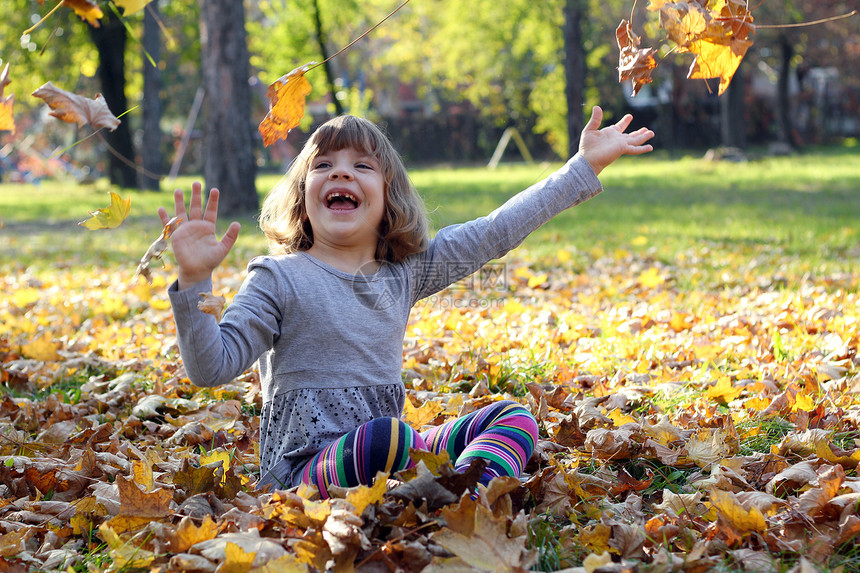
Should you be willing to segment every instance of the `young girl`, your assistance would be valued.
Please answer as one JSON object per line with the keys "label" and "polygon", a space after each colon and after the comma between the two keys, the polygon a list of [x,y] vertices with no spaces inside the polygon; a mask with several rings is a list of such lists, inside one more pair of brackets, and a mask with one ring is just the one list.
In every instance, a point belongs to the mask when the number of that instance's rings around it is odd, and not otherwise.
{"label": "young girl", "polygon": [[[489,462],[481,481],[485,484],[498,475],[518,476],[530,457],[537,438],[537,424],[527,409],[512,401],[499,402],[420,434],[399,419],[406,398],[401,376],[402,346],[410,309],[419,300],[441,290],[508,252],[554,215],[601,192],[597,174],[622,155],[650,152],[650,129],[624,133],[633,118],[629,115],[601,130],[602,110],[596,106],[580,138],[580,152],[552,176],[515,196],[488,216],[442,229],[429,241],[423,204],[390,142],[373,123],[351,116],[338,117],[324,124],[311,136],[284,179],[264,201],[260,223],[270,243],[272,255],[251,260],[246,279],[219,322],[196,308],[200,293],[212,290],[211,276],[238,238],[239,224],[233,221],[220,241],[215,236],[219,191],[212,188],[204,211],[200,183],[194,183],[187,213],[182,190],[175,191],[175,215],[183,219],[171,237],[179,278],[169,289],[183,362],[190,380],[203,387],[227,383],[258,361],[262,387],[260,484],[286,489],[302,482],[315,484],[325,498],[330,486],[370,485],[378,471],[395,472],[410,466],[409,447],[449,452],[457,470],[465,469],[476,456]],[[165,208],[158,209],[163,223],[170,218]]]}

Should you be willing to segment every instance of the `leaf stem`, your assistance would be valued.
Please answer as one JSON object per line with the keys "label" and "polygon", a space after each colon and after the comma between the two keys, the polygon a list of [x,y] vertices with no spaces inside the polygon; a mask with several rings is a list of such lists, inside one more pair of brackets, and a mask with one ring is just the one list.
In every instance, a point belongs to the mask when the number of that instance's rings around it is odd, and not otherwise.
{"label": "leaf stem", "polygon": [[319,66],[324,64],[348,49],[356,43],[365,37],[391,17],[403,7],[411,1],[409,0],[404,0],[401,4],[381,20],[358,37],[341,49],[321,62],[317,63],[306,70],[309,71]]}
{"label": "leaf stem", "polygon": [[58,2],[50,11],[35,24],[31,27],[23,32],[21,36],[29,34],[38,27],[63,5],[63,2]]}
{"label": "leaf stem", "polygon": [[760,25],[755,25],[756,29],[778,29],[797,28],[821,24],[830,22],[851,17],[858,14],[858,10],[853,10],[852,12],[840,15],[808,22],[803,22],[794,24]]}

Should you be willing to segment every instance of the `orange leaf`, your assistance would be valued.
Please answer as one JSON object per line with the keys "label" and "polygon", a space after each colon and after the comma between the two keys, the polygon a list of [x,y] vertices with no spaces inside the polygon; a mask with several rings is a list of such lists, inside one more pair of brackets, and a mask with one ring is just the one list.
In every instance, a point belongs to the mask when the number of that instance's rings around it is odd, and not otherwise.
{"label": "orange leaf", "polygon": [[620,50],[618,72],[619,70],[619,83],[629,79],[633,80],[633,95],[637,94],[642,86],[652,82],[651,73],[657,64],[654,55],[657,51],[652,48],[644,49],[638,48],[641,39],[631,30],[630,23],[626,20],[622,20],[616,31],[617,44]]}
{"label": "orange leaf", "polygon": [[259,126],[259,130],[263,138],[264,145],[268,146],[279,139],[285,139],[291,130],[298,125],[304,114],[306,97],[311,91],[310,84],[304,75],[316,63],[312,62],[293,70],[280,78],[270,85],[267,91],[267,97],[270,101],[270,110]]}
{"label": "orange leaf", "polygon": [[56,87],[49,81],[32,93],[33,96],[43,99],[52,109],[51,115],[67,123],[76,123],[79,127],[89,123],[94,129],[107,128],[112,131],[121,123],[111,112],[101,94],[97,94],[95,99],[90,99]]}
{"label": "orange leaf", "polygon": [[111,203],[108,207],[99,209],[95,212],[91,212],[91,218],[81,222],[78,224],[92,230],[114,228],[118,227],[129,215],[131,199],[122,199],[116,192],[110,191]]}
{"label": "orange leaf", "polygon": [[87,22],[94,27],[99,27],[100,25],[98,21],[104,15],[95,0],[62,0],[62,4],[72,9],[79,17]]}

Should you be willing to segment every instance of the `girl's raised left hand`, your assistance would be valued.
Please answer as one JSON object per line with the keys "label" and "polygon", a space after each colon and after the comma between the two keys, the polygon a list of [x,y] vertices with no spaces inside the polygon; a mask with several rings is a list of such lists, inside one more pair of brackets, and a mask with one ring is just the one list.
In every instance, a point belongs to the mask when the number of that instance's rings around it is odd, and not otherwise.
{"label": "girl's raised left hand", "polygon": [[[240,229],[240,224],[234,221],[230,225],[220,241],[215,237],[219,196],[219,190],[214,188],[210,190],[209,197],[204,211],[202,204],[202,188],[199,182],[193,183],[189,208],[186,212],[183,190],[178,189],[174,191],[175,216],[181,219],[171,236],[171,243],[178,268],[178,286],[180,290],[191,286],[210,277],[215,268],[221,263],[235,243]],[[157,210],[163,225],[171,219],[166,209],[161,207]]]}
{"label": "girl's raised left hand", "polygon": [[598,106],[594,106],[590,119],[583,130],[580,137],[579,153],[584,157],[597,175],[622,155],[638,155],[653,151],[653,146],[645,143],[655,136],[654,132],[644,127],[629,133],[624,133],[634,118],[628,113],[615,124],[599,129],[603,116],[603,110]]}

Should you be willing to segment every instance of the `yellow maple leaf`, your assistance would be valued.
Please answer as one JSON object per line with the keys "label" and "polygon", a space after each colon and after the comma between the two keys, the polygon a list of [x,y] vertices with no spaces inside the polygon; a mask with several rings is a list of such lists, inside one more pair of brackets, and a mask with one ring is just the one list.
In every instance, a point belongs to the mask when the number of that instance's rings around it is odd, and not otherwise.
{"label": "yellow maple leaf", "polygon": [[703,79],[720,78],[718,95],[722,95],[727,88],[747,50],[752,45],[752,41],[733,37],[705,39],[690,42],[689,51],[697,55],[687,75],[688,79]]}
{"label": "yellow maple leaf", "polygon": [[62,345],[58,342],[53,342],[53,336],[50,332],[46,332],[34,339],[30,342],[22,346],[21,351],[23,355],[31,359],[42,361],[55,361],[61,358],[58,352]]}
{"label": "yellow maple leaf", "polygon": [[740,395],[742,390],[733,386],[728,376],[720,376],[714,386],[710,386],[706,393],[709,398],[722,403],[729,403]]}
{"label": "yellow maple leaf", "polygon": [[111,203],[108,207],[99,209],[95,212],[91,212],[91,218],[81,222],[78,224],[91,230],[115,228],[119,226],[128,216],[130,212],[130,208],[131,198],[125,199],[121,198],[117,193],[110,191]]}
{"label": "yellow maple leaf", "polygon": [[145,568],[149,566],[156,557],[155,553],[136,546],[129,542],[123,541],[117,533],[107,523],[103,523],[98,527],[99,535],[106,543],[110,549],[110,556],[113,562],[113,566],[121,569],[128,568]]}
{"label": "yellow maple leaf", "polygon": [[429,423],[433,420],[445,409],[441,403],[429,401],[424,403],[418,408],[412,405],[411,401],[407,398],[404,404],[402,419],[414,429],[419,430],[425,425]]}
{"label": "yellow maple leaf", "polygon": [[815,409],[815,405],[811,397],[807,393],[799,392],[795,397],[795,402],[792,411],[801,410],[805,412],[809,412]]}
{"label": "yellow maple leaf", "polygon": [[171,553],[181,553],[186,551],[194,545],[200,542],[215,538],[218,532],[218,524],[213,520],[211,516],[206,515],[199,526],[195,524],[194,520],[188,516],[184,516],[170,536],[169,540]]}
{"label": "yellow maple leaf", "polygon": [[712,505],[717,509],[718,515],[726,520],[737,533],[743,534],[753,532],[764,532],[767,526],[765,516],[756,507],[752,507],[748,510],[743,507],[732,493],[716,489],[713,489],[710,494],[710,500]]}
{"label": "yellow maple leaf", "polygon": [[263,138],[264,145],[268,146],[279,139],[286,139],[290,131],[300,123],[305,111],[305,98],[311,91],[311,86],[304,74],[317,64],[312,62],[293,70],[280,78],[270,85],[267,91],[267,97],[270,102],[270,109],[258,128]]}
{"label": "yellow maple leaf", "polygon": [[616,408],[611,411],[607,413],[607,417],[611,419],[616,427],[618,427],[628,423],[639,423],[636,419],[624,413],[620,409]]}
{"label": "yellow maple leaf", "polygon": [[13,135],[16,130],[12,109],[14,99],[14,95],[4,96],[5,87],[12,81],[8,78],[9,72],[9,65],[7,62],[0,74],[0,131],[10,131]]}
{"label": "yellow maple leaf", "polygon": [[347,494],[346,500],[354,506],[356,515],[361,515],[367,506],[382,500],[384,494],[387,490],[387,482],[388,474],[378,471],[372,487],[361,485],[355,488],[351,488]]}
{"label": "yellow maple leaf", "polygon": [[144,492],[151,492],[154,488],[154,478],[151,464],[143,460],[132,460],[132,473],[133,481],[144,487]]}
{"label": "yellow maple leaf", "polygon": [[215,451],[200,455],[200,465],[203,466],[220,462],[224,470],[224,474],[221,478],[221,485],[226,484],[226,472],[229,470],[231,457],[229,453],[222,451]]}
{"label": "yellow maple leaf", "polygon": [[128,16],[138,12],[153,0],[114,0],[114,3],[119,7],[124,9],[123,15]]}
{"label": "yellow maple leaf", "polygon": [[16,128],[12,108],[14,99],[11,95],[5,98],[0,98],[0,131],[10,131],[13,135],[16,131]]}
{"label": "yellow maple leaf", "polygon": [[245,552],[237,543],[227,542],[225,549],[225,560],[215,569],[216,573],[247,573],[251,568],[256,557],[256,552]]}
{"label": "yellow maple leaf", "polygon": [[658,268],[651,267],[639,275],[637,282],[642,286],[646,288],[653,288],[662,284],[666,281],[659,273]]}
{"label": "yellow maple leaf", "polygon": [[542,273],[538,275],[532,275],[528,280],[528,287],[533,288],[537,287],[547,282],[548,276],[546,273]]}

